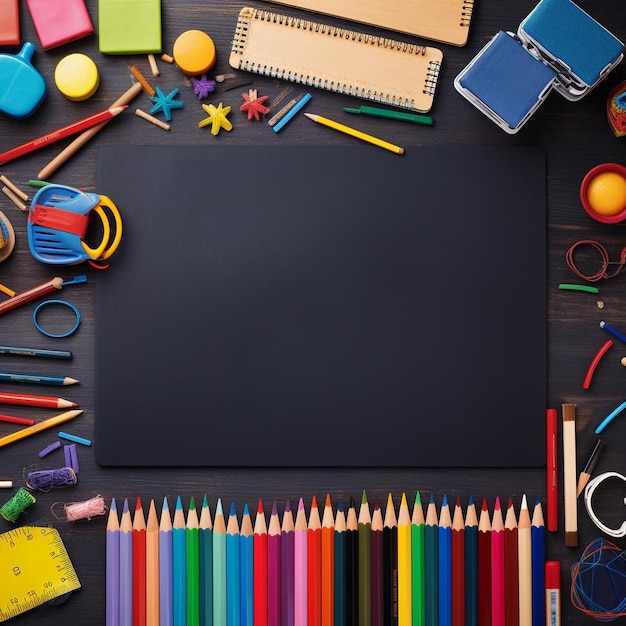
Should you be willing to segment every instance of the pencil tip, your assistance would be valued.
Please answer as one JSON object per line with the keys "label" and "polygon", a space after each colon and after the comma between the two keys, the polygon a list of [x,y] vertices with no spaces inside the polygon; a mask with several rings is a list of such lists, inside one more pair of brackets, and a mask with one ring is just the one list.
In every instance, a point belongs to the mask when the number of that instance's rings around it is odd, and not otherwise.
{"label": "pencil tip", "polygon": [[313,495],[312,498],[312,502],[311,504],[312,508],[316,508],[318,507],[316,495]]}
{"label": "pencil tip", "polygon": [[163,501],[162,510],[168,510],[169,508],[168,500],[166,496],[164,496]]}
{"label": "pencil tip", "polygon": [[527,503],[526,494],[523,494],[522,498],[521,507],[524,508],[528,508],[527,505]]}
{"label": "pencil tip", "polygon": [[183,508],[182,504],[182,500],[180,494],[178,497],[177,495],[176,508],[177,509],[181,509]]}
{"label": "pencil tip", "polygon": [[138,495],[136,502],[135,510],[138,511],[142,509],[142,504],[141,499]]}
{"label": "pencil tip", "polygon": [[444,494],[443,497],[442,501],[442,505],[443,507],[448,506],[447,494]]}
{"label": "pencil tip", "polygon": [[189,510],[195,510],[195,501],[193,496],[191,496],[189,506]]}
{"label": "pencil tip", "polygon": [[232,502],[231,503],[230,512],[230,516],[235,516],[236,514],[236,509],[234,501]]}
{"label": "pencil tip", "polygon": [[123,509],[123,513],[129,513],[129,510],[128,499],[126,499],[124,500]]}
{"label": "pencil tip", "polygon": [[249,508],[247,502],[245,505],[244,503],[243,515],[245,516],[249,516]]}
{"label": "pencil tip", "polygon": [[303,509],[304,509],[304,502],[302,497],[300,497],[298,503],[298,510]]}
{"label": "pencil tip", "polygon": [[500,510],[501,507],[500,502],[499,496],[496,496],[495,500],[494,509],[496,510]]}
{"label": "pencil tip", "polygon": [[416,494],[414,504],[419,505],[421,505],[421,495],[419,491],[417,491]]}
{"label": "pencil tip", "polygon": [[204,494],[202,506],[204,508],[208,508],[209,504],[208,502],[208,498],[207,494]]}
{"label": "pencil tip", "polygon": [[264,512],[262,499],[260,497],[258,502],[257,513],[259,514],[263,514]]}
{"label": "pencil tip", "polygon": [[403,492],[401,498],[401,506],[407,506],[407,501],[406,494],[407,493]]}
{"label": "pencil tip", "polygon": [[487,499],[488,498],[484,497],[482,503],[482,510],[487,511],[488,511],[488,506]]}
{"label": "pencil tip", "polygon": [[361,505],[362,504],[367,504],[368,502],[366,493],[365,488],[362,493]]}
{"label": "pencil tip", "polygon": [[277,515],[278,513],[277,505],[276,501],[273,501],[272,509],[271,514],[273,515]]}
{"label": "pencil tip", "polygon": [[290,501],[291,500],[287,499],[285,505],[284,512],[286,513],[290,513],[291,511],[291,506]]}
{"label": "pencil tip", "polygon": [[110,506],[110,510],[113,511],[117,511],[116,502],[115,498],[113,497],[111,500]]}
{"label": "pencil tip", "polygon": [[325,503],[325,507],[329,507],[331,506],[331,502],[330,493],[327,493]]}
{"label": "pencil tip", "polygon": [[342,501],[339,501],[337,505],[337,512],[343,512],[343,505]]}
{"label": "pencil tip", "polygon": [[216,507],[216,515],[223,515],[223,508],[221,498],[218,498],[217,504]]}
{"label": "pencil tip", "polygon": [[474,505],[474,500],[472,495],[470,495],[468,501],[468,507],[470,507]]}
{"label": "pencil tip", "polygon": [[393,507],[393,498],[391,492],[389,492],[388,495],[387,502],[387,506],[392,507]]}

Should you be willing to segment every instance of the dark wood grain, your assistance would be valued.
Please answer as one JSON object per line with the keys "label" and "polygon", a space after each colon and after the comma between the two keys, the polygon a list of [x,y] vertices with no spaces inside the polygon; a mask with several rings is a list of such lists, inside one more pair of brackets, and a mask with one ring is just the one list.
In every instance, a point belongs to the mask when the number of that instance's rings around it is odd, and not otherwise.
{"label": "dark wood grain", "polygon": [[[477,0],[469,42],[462,48],[416,40],[443,48],[444,60],[432,111],[434,127],[389,122],[361,117],[358,128],[402,145],[479,144],[541,146],[547,157],[548,254],[549,405],[559,409],[564,402],[577,404],[578,468],[583,467],[594,440],[593,430],[606,414],[626,398],[626,369],[620,363],[626,347],[617,342],[600,364],[589,391],[581,387],[588,364],[607,337],[598,324],[603,319],[626,332],[626,275],[601,283],[599,296],[557,290],[559,282],[578,282],[565,263],[565,251],[576,239],[592,238],[602,242],[616,261],[626,242],[624,225],[604,226],[591,221],[583,211],[578,196],[579,183],[590,168],[603,161],[626,162],[626,143],[612,135],[605,114],[607,93],[626,77],[626,64],[621,65],[585,99],[573,104],[553,93],[519,135],[508,136],[459,96],[453,88],[454,77],[498,30],[514,30],[535,4],[530,0]],[[512,495],[518,509],[522,494],[545,496],[545,469],[423,469],[417,456],[414,469],[368,469],[368,458],[361,467],[337,469],[103,468],[96,465],[91,448],[79,448],[80,474],[77,487],[37,494],[37,502],[18,523],[51,523],[59,526],[83,586],[62,606],[40,608],[13,620],[16,625],[104,623],[105,581],[105,518],[71,524],[56,519],[51,505],[84,500],[96,495],[143,500],[208,495],[213,508],[218,497],[236,502],[240,511],[244,502],[296,500],[330,493],[334,503],[356,497],[366,488],[369,500],[383,502],[390,491],[398,504],[402,491],[430,493],[466,502],[468,497],[506,500]],[[146,110],[152,105],[145,94],[51,177],[52,181],[96,192],[95,166],[98,147],[109,144],[207,144],[216,149],[228,144],[347,144],[355,140],[319,127],[300,115],[277,136],[265,123],[250,121],[238,110],[244,88],[217,94],[210,101],[232,106],[233,131],[215,136],[196,126],[205,115],[187,80],[175,66],[159,61],[161,77],[152,78],[146,57],[104,56],[98,52],[96,35],[43,53],[25,4],[21,3],[22,41],[32,41],[38,46],[33,62],[45,78],[50,92],[41,108],[27,120],[0,119],[0,143],[5,150],[111,105],[132,83],[129,65],[136,64],[150,81],[167,92],[178,87],[186,107],[173,113],[172,130],[166,133],[132,114],[136,105]],[[72,349],[74,357],[70,363],[30,361],[20,357],[2,357],[2,369],[59,373],[80,379],[80,385],[62,389],[61,394],[78,402],[85,412],[65,430],[89,438],[93,437],[94,347],[94,296],[97,271],[84,266],[56,268],[38,263],[27,249],[26,216],[1,195],[0,209],[10,217],[17,234],[16,251],[0,268],[0,281],[19,293],[58,274],[66,278],[86,272],[89,284],[69,287],[61,295],[79,307],[83,317],[79,332],[60,343],[41,336],[32,325],[32,305],[9,313],[0,319],[2,343]],[[170,52],[177,36],[192,27],[206,31],[215,40],[218,54],[216,73],[229,72],[228,57],[240,4],[227,0],[163,0],[163,51]],[[564,624],[593,623],[569,603],[570,567],[590,541],[600,535],[579,501],[579,548],[564,547],[562,493],[558,533],[547,533],[546,558],[562,562]],[[101,85],[91,100],[70,103],[56,90],[52,77],[58,60],[74,51],[92,56],[101,73]],[[52,466],[36,455],[53,437],[40,435],[0,450],[0,477],[22,486],[24,470]],[[620,417],[606,431],[606,447],[594,472],[625,471],[626,417]],[[0,172],[22,188],[64,146],[55,144],[0,168]],[[620,38],[626,40],[626,4],[615,0],[599,3],[583,0],[579,4]],[[308,110],[332,117],[344,106],[355,106],[354,99],[316,90]],[[601,498],[608,525],[619,526],[625,518],[622,490],[616,484]],[[260,94],[275,99],[287,88],[300,95],[306,88],[267,78],[249,76]],[[197,182],[198,194],[210,198],[211,187],[221,182],[208,177]],[[465,275],[460,258],[458,275],[449,277],[452,290],[456,281],[479,281],[481,277]],[[39,419],[50,414],[46,411],[17,408],[12,413]],[[241,188],[231,190],[244,200],[254,195],[254,189],[246,189],[244,177]],[[97,30],[97,0],[86,0],[90,14]],[[296,14],[300,12],[255,1],[248,4]],[[172,415],[172,428],[184,428],[184,414]],[[219,441],[206,441],[208,466],[212,447],[224,445]],[[269,163],[259,163],[279,182],[280,176]],[[511,437],[524,424],[506,424]],[[354,29],[383,34],[379,30],[349,25]],[[0,532],[13,527],[0,519]],[[29,388],[29,392],[46,393],[51,389]],[[469,420],[480,407],[468,407]],[[507,422],[507,406],[502,406],[502,421]],[[455,456],[453,449],[441,451],[442,456]],[[336,20],[318,17],[318,21],[343,24]],[[185,206],[175,208],[184,220]],[[5,425],[0,427],[1,434],[12,431]]]}

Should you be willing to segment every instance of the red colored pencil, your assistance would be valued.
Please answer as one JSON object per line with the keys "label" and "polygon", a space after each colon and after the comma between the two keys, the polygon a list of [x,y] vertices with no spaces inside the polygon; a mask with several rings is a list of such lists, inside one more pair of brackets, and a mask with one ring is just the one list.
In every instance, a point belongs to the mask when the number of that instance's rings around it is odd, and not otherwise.
{"label": "red colored pencil", "polygon": [[308,592],[307,596],[308,616],[307,626],[321,626],[321,520],[316,497],[314,494],[312,501],[309,517],[307,535],[307,584]]}
{"label": "red colored pencil", "polygon": [[281,525],[276,502],[273,505],[268,528],[268,620],[269,624],[280,624],[281,620]]}
{"label": "red colored pencil", "polygon": [[0,421],[5,422],[18,424],[31,426],[35,424],[35,419],[16,417],[17,416],[4,415],[0,414]]}
{"label": "red colored pencil", "polygon": [[43,136],[30,141],[0,154],[0,165],[1,165],[60,140],[82,132],[102,122],[107,121],[118,115],[128,107],[125,105],[118,107],[112,107],[93,115],[75,122]]}
{"label": "red colored pencil", "polygon": [[547,493],[547,527],[549,531],[554,532],[558,530],[558,508],[557,504],[558,500],[558,472],[557,451],[558,447],[557,438],[557,411],[554,409],[547,409],[547,463],[546,467]]}
{"label": "red colored pencil", "polygon": [[267,604],[268,596],[268,544],[267,527],[261,498],[259,500],[254,528],[253,547],[253,570],[254,574],[253,601],[254,626],[267,626],[268,622],[268,608]]}
{"label": "red colored pencil", "polygon": [[505,546],[505,622],[506,626],[518,626],[519,622],[519,596],[518,585],[519,577],[518,554],[518,528],[516,516],[512,498],[510,497],[508,502],[505,520],[504,540]]}
{"label": "red colored pencil", "polygon": [[321,606],[321,622],[322,626],[333,626],[334,622],[334,517],[330,498],[330,494],[327,494],[322,518],[321,539],[321,569],[322,573]]}
{"label": "red colored pencil", "polygon": [[46,396],[5,392],[0,392],[0,404],[6,404],[26,406],[31,406],[45,408],[69,408],[78,406],[77,403],[60,398],[50,396]]}
{"label": "red colored pencil", "polygon": [[505,626],[505,557],[504,534],[504,522],[499,498],[497,497],[495,503],[491,531],[491,563],[492,585],[492,626]]}
{"label": "red colored pencil", "polygon": [[146,626],[146,604],[147,600],[146,577],[146,524],[142,506],[141,500],[138,496],[133,521],[132,542],[133,564],[133,600],[132,604],[133,612],[133,626]]}
{"label": "red colored pencil", "polygon": [[478,600],[479,622],[480,626],[491,626],[491,525],[486,498],[484,498],[482,503],[481,512],[479,517],[478,536]]}
{"label": "red colored pencil", "polygon": [[465,622],[465,544],[464,540],[465,522],[459,497],[457,499],[454,511],[452,526],[451,540],[452,544],[452,626],[464,626]]}

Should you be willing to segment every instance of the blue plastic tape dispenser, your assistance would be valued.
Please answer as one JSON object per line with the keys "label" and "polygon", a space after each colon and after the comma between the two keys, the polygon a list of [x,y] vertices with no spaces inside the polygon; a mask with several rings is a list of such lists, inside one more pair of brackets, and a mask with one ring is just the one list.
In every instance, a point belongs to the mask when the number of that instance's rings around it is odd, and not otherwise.
{"label": "blue plastic tape dispenser", "polygon": [[[71,265],[86,261],[94,265],[109,258],[119,246],[122,234],[122,223],[120,214],[114,203],[106,196],[93,193],[87,193],[71,187],[54,184],[50,184],[41,188],[32,199],[27,226],[29,246],[34,257],[44,263],[58,265]],[[101,219],[102,238],[97,246],[91,247],[84,241],[90,221],[90,215],[92,211]],[[112,223],[104,208],[108,209],[113,218]]]}

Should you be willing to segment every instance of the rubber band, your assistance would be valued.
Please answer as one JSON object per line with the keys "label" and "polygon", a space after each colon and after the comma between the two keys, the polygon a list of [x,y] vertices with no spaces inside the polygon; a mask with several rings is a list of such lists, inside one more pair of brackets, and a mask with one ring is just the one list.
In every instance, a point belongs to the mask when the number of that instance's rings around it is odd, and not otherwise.
{"label": "rubber band", "polygon": [[[58,299],[51,300],[47,300],[39,304],[34,311],[33,316],[33,321],[36,328],[43,334],[52,338],[63,338],[72,335],[78,328],[81,322],[81,315],[78,309],[73,305],[66,301]],[[38,322],[38,315],[42,308],[53,304],[56,305],[62,305],[71,309],[76,317],[75,325],[67,331],[62,333],[52,333],[42,328]]]}
{"label": "rubber band", "polygon": [[626,409],[626,401],[624,401],[607,416],[599,425],[594,432],[597,435],[601,434],[601,433],[611,421],[625,409]]}
{"label": "rubber band", "polygon": [[[612,278],[618,275],[623,269],[626,264],[626,248],[623,248],[620,253],[620,262],[611,262],[608,253],[603,245],[593,240],[580,240],[572,245],[566,252],[566,261],[569,268],[579,277],[590,282],[595,282],[604,279]],[[595,274],[587,275],[582,272],[576,265],[574,256],[577,249],[582,246],[588,246],[593,248],[600,254],[601,262],[600,268]],[[609,275],[608,271],[609,265],[618,265],[617,269]]]}
{"label": "rubber band", "polygon": [[593,375],[600,361],[606,353],[613,345],[613,341],[608,339],[598,351],[592,360],[587,371],[583,384],[583,389],[589,389]]}
{"label": "rubber band", "polygon": [[611,471],[599,475],[592,479],[587,485],[584,492],[584,500],[588,514],[596,526],[603,532],[613,537],[618,538],[626,536],[626,521],[623,522],[619,528],[609,528],[600,521],[593,510],[592,503],[592,497],[597,487],[606,479],[615,478],[626,482],[626,476],[619,473]]}

